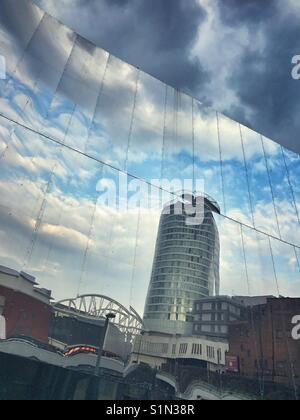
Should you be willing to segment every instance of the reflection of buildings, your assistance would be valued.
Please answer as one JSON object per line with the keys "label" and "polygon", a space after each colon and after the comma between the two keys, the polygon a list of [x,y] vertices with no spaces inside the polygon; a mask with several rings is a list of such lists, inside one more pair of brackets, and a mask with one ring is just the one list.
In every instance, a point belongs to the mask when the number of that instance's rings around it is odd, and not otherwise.
{"label": "reflection of buildings", "polygon": [[[220,247],[218,230],[212,213],[221,213],[218,205],[214,200],[206,196],[197,198],[189,194],[182,194],[181,198],[165,207],[161,217],[151,280],[147,297],[144,316],[144,334],[136,340],[132,360],[136,363],[144,362],[161,369],[167,363],[175,363],[179,360],[191,360],[197,362],[200,366],[214,370],[221,369],[225,367],[228,344],[224,338],[219,336],[214,337],[203,334],[193,334],[200,324],[194,324],[194,309],[195,303],[210,296],[218,295],[220,286],[219,269]],[[195,218],[191,219],[191,210],[197,208]]]}
{"label": "reflection of buildings", "polygon": [[2,313],[5,321],[6,337],[19,336],[25,336],[33,338],[42,342],[47,343],[48,339],[49,322],[52,310],[51,305],[51,292],[44,289],[38,288],[34,278],[26,273],[15,271],[0,265],[0,304],[2,307]]}
{"label": "reflection of buildings", "polygon": [[[81,319],[76,316],[53,315],[50,325],[50,342],[59,348],[65,349],[71,347],[81,346],[83,347],[90,346],[95,348],[99,347],[99,337],[103,334],[105,321],[103,320],[87,320],[83,318]],[[125,362],[130,353],[131,349],[130,343],[126,343],[124,335],[120,332],[118,328],[113,325],[109,325],[107,337],[103,353],[108,354],[113,358],[119,359]]]}
{"label": "reflection of buildings", "polygon": [[244,377],[261,379],[287,385],[294,385],[294,381],[300,385],[300,348],[299,341],[294,340],[291,335],[292,327],[292,319],[296,314],[300,314],[300,299],[279,298],[268,298],[266,303],[255,306],[247,311],[242,320],[232,323],[229,328],[229,356],[236,359],[240,375]]}
{"label": "reflection of buildings", "polygon": [[[289,299],[269,297],[234,297],[218,296],[201,298],[194,302],[194,308],[191,314],[192,334],[170,334],[146,331],[141,334],[142,322],[133,309],[128,310],[112,299],[102,296],[82,296],[50,306],[50,293],[36,287],[34,279],[26,274],[1,267],[0,286],[1,294],[0,305],[7,320],[8,339],[0,341],[0,359],[5,365],[5,378],[0,374],[0,382],[14,384],[14,380],[20,381],[19,372],[28,371],[27,366],[32,364],[29,376],[24,377],[22,387],[34,395],[39,394],[44,385],[48,384],[49,398],[60,398],[88,399],[90,390],[90,374],[94,372],[97,356],[97,345],[103,332],[104,317],[107,312],[115,312],[116,318],[109,328],[102,355],[99,398],[121,398],[125,394],[149,396],[148,392],[155,380],[155,374],[149,369],[149,383],[145,382],[145,389],[128,383],[133,380],[140,384],[137,373],[147,365],[160,370],[157,392],[161,391],[171,377],[183,391],[198,381],[204,383],[208,380],[218,384],[222,373],[222,383],[231,386],[232,381],[239,386],[252,387],[253,394],[261,392],[260,383],[264,385],[264,393],[277,392],[283,396],[286,388],[275,388],[282,384],[291,389],[299,385],[299,343],[291,339],[292,319],[295,314],[300,313],[300,299]],[[15,313],[27,314],[18,323],[18,328],[12,328],[10,312],[13,308]],[[15,390],[4,387],[0,395],[15,395]],[[126,365],[131,352],[131,365]],[[32,303],[32,308],[27,299]]]}
{"label": "reflection of buildings", "polygon": [[196,198],[184,193],[181,200],[166,206],[161,217],[151,280],[146,303],[144,317],[144,323],[147,330],[173,334],[182,334],[191,333],[192,313],[194,302],[202,297],[212,296],[219,293],[219,261],[220,247],[218,230],[212,212],[220,213],[218,205],[211,199],[207,197],[201,199],[202,205],[201,212],[202,217],[201,221],[196,220],[194,225],[188,222],[190,208],[196,205]]}
{"label": "reflection of buildings", "polygon": [[158,368],[163,368],[164,364],[176,363],[179,361],[191,362],[196,366],[207,369],[211,371],[225,371],[226,367],[226,357],[229,349],[228,336],[229,327],[230,323],[239,320],[243,315],[246,310],[245,306],[241,304],[239,299],[232,298],[224,296],[216,296],[199,299],[194,302],[193,310],[191,314],[192,320],[192,334],[175,335],[150,332],[146,332],[136,340],[134,351],[133,361],[147,363]]}
{"label": "reflection of buildings", "polygon": [[[175,169],[173,175],[181,177],[192,161],[214,175],[209,182],[214,190],[222,175],[222,192],[229,211],[239,202],[236,219],[244,224],[246,218],[242,211],[248,207],[251,213],[260,213],[249,227],[255,227],[263,206],[275,223],[263,227],[263,232],[274,233],[271,225],[278,224],[279,237],[289,235],[282,217],[278,217],[276,209],[283,202],[291,220],[297,217],[297,190],[292,188],[297,170],[294,160],[288,153],[268,141],[207,109],[197,102],[168,87],[164,99],[164,86],[91,45],[33,6],[16,0],[4,0],[2,4],[2,16],[10,16],[3,27],[4,41],[1,46],[9,59],[9,84],[4,82],[1,109],[7,117],[24,123],[23,129],[14,130],[15,124],[4,119],[1,142],[9,148],[10,158],[1,152],[4,186],[3,229],[9,245],[3,254],[9,255],[16,233],[20,239],[33,227],[27,216],[37,214],[38,194],[43,196],[34,231],[41,238],[40,242],[33,241],[32,251],[40,245],[51,243],[61,263],[62,241],[69,250],[70,242],[82,251],[82,234],[71,199],[79,201],[84,214],[90,214],[90,206],[93,202],[95,177],[87,178],[80,195],[70,190],[69,179],[76,177],[76,185],[81,185],[83,174],[78,168],[90,166],[84,160],[75,165],[65,165],[67,157],[56,150],[56,141],[62,139],[76,150],[93,159],[105,154],[109,163],[126,159],[126,167],[133,176],[155,173],[164,166],[168,173]],[[135,342],[139,359],[161,364],[169,360],[192,360],[210,368],[224,368],[224,355],[229,346],[232,366],[239,367],[242,375],[252,377],[255,363],[264,373],[270,364],[268,351],[269,341],[260,340],[255,347],[259,357],[254,360],[250,342],[240,343],[230,328],[232,322],[247,322],[239,305],[225,298],[215,298],[219,291],[219,239],[213,216],[219,209],[211,199],[205,197],[205,221],[199,226],[186,225],[186,215],[166,214],[162,216],[151,282],[145,310],[145,328],[149,330]],[[35,288],[34,279],[25,274],[3,269],[0,286],[0,339],[17,335],[48,343],[48,323],[51,311],[49,292]],[[82,305],[77,312],[73,307],[55,309],[50,328],[51,342],[64,351],[65,346],[95,346],[103,331],[103,315],[97,308]],[[16,341],[4,344],[36,358],[55,359],[69,367],[95,364],[95,354],[73,354],[68,360],[54,351],[45,356],[44,349]],[[128,354],[129,340],[126,332],[111,324],[103,354],[111,361],[117,358],[122,369]],[[36,147],[36,140],[28,145],[25,127],[42,130],[54,141],[48,149]],[[55,165],[50,174],[42,163],[55,157],[68,172],[68,176],[59,176],[60,165]],[[291,361],[288,345],[277,360],[273,354],[272,365],[281,366]],[[11,166],[13,152],[27,157],[22,164]],[[50,205],[51,191],[63,200],[52,202],[61,210],[53,213]],[[16,26],[26,44],[8,48],[15,43]],[[196,129],[197,147],[191,154],[191,129]],[[251,249],[252,241],[246,238],[247,229],[240,231],[245,240],[244,252]],[[253,337],[259,336],[263,320],[252,326]],[[131,158],[139,152],[146,157],[143,164]],[[255,263],[248,254],[245,259],[246,271]],[[149,99],[153,113],[145,112],[144,101]],[[18,194],[7,194],[15,183],[23,188],[17,188]],[[97,225],[97,218],[91,217],[90,234]],[[248,172],[247,168],[258,164],[261,170]],[[273,161],[278,163],[278,171],[269,170]],[[256,263],[264,263],[268,259],[255,256]],[[234,144],[232,153],[218,153],[228,151],[228,143]],[[48,34],[55,34],[55,42],[48,42]],[[60,178],[56,191],[53,181],[56,175]],[[47,201],[51,215],[50,220],[44,207]],[[190,125],[189,134],[178,128]],[[31,162],[39,162],[33,175]],[[156,157],[163,147],[162,162]],[[25,201],[31,211],[23,213]],[[255,276],[256,270],[249,270],[249,277]],[[286,253],[288,263],[295,257]],[[249,355],[241,349],[248,345]],[[179,165],[172,161],[176,153]],[[85,252],[85,263],[89,247],[88,242]],[[30,188],[35,179],[37,188]],[[251,305],[255,314],[257,303]],[[82,132],[89,135],[83,141]],[[273,367],[272,376],[278,377]],[[44,254],[36,251],[35,257]],[[23,27],[20,21],[29,23]]]}
{"label": "reflection of buildings", "polygon": [[180,361],[186,361],[195,362],[197,367],[207,368],[212,371],[221,370],[225,370],[226,360],[226,354],[228,351],[228,343],[225,339],[201,336],[185,336],[154,333],[145,333],[136,339],[132,359],[132,363],[145,363],[159,369],[164,369],[164,365],[169,364],[175,364]]}
{"label": "reflection of buildings", "polygon": [[27,343],[40,343],[42,350],[49,342],[52,348],[64,352],[69,346],[91,346],[97,348],[104,330],[105,317],[109,313],[114,313],[116,317],[113,323],[109,325],[104,345],[103,354],[122,361],[123,367],[130,354],[133,339],[141,330],[142,321],[133,309],[128,310],[117,302],[107,297],[97,295],[77,297],[51,306],[51,292],[37,287],[35,278],[23,272],[18,272],[0,265],[0,296],[1,336],[2,340],[15,338],[27,341]]}
{"label": "reflection of buildings", "polygon": [[244,318],[247,308],[250,308],[266,304],[268,298],[275,298],[272,296],[260,296],[256,297],[238,296],[231,297],[225,296],[217,296],[213,297],[203,298],[195,302],[193,313],[193,334],[197,336],[201,334],[210,337],[229,338],[229,327],[232,323]]}
{"label": "reflection of buildings", "polygon": [[[117,398],[120,384],[126,387],[125,369],[132,347],[132,340],[141,329],[141,320],[133,309],[128,310],[112,299],[102,296],[84,296],[51,305],[51,292],[38,288],[34,278],[26,273],[15,271],[5,267],[0,267],[0,362],[6,365],[0,376],[0,398],[10,395],[17,396],[14,384],[18,383],[19,389],[26,389],[26,395],[42,395],[46,399],[60,396],[66,400],[68,394],[77,399],[82,395],[87,399],[89,392],[90,374],[94,373],[97,360],[98,348],[105,330],[104,325],[106,313],[114,313],[116,317],[109,325],[105,339],[100,366],[101,383],[99,389],[100,397]],[[42,389],[48,388],[48,392],[42,393]]]}
{"label": "reflection of buildings", "polygon": [[92,399],[107,400],[115,400],[134,399],[138,400],[153,399],[172,399],[175,392],[171,386],[155,379],[156,372],[145,366],[135,366],[125,371],[119,361],[103,357],[101,361],[102,372],[100,378],[96,379],[99,387],[98,398],[93,391],[93,386],[96,378],[90,374],[85,363],[95,361],[95,356],[80,354],[70,357],[63,357],[50,349],[41,350],[35,345],[25,342],[12,340],[0,343],[0,400],[65,400],[88,400]]}
{"label": "reflection of buildings", "polygon": [[108,355],[125,363],[130,355],[132,347],[132,341],[136,335],[141,331],[142,321],[132,308],[128,310],[117,302],[105,296],[93,295],[85,295],[53,305],[54,310],[50,325],[50,342],[58,348],[65,349],[71,346],[88,346],[99,347],[100,338],[104,333],[105,316],[109,313],[114,313],[116,317],[109,325],[106,337],[104,344],[103,355]]}
{"label": "reflection of buildings", "polygon": [[244,306],[233,298],[220,296],[218,297],[213,297],[199,300],[194,305],[194,321],[193,334],[198,336],[202,334],[211,337],[219,337],[228,338],[228,333],[229,325],[231,322],[239,320],[244,309]]}
{"label": "reflection of buildings", "polygon": [[[114,300],[104,296],[82,296],[52,305],[50,305],[50,292],[37,288],[34,277],[1,266],[0,271],[0,314],[4,313],[7,329],[7,337],[0,337],[0,400],[18,399],[67,400],[77,400],[102,399],[107,400],[138,399],[172,399],[175,391],[167,384],[156,379],[156,372],[145,366],[133,366],[127,368],[126,363],[132,348],[132,341],[141,329],[141,320],[133,308],[127,309]],[[114,313],[115,319],[109,326],[103,348],[98,379],[94,375],[99,344],[104,330],[104,320],[107,313]]]}
{"label": "reflection of buildings", "polygon": [[292,398],[295,394],[294,387],[299,393],[300,379],[300,351],[299,342],[292,339],[291,332],[293,327],[292,320],[296,313],[300,313],[300,299],[276,298],[271,296],[249,297],[240,296],[236,297],[217,296],[200,299],[194,303],[193,320],[193,333],[188,335],[169,334],[146,331],[136,340],[132,357],[132,363],[145,363],[171,375],[183,389],[198,381],[205,383],[209,377],[217,386],[220,380],[218,376],[221,372],[223,385],[227,384],[229,388],[234,385],[238,389],[246,393],[250,390],[259,397],[264,389],[265,396],[277,393],[277,397],[287,395]]}

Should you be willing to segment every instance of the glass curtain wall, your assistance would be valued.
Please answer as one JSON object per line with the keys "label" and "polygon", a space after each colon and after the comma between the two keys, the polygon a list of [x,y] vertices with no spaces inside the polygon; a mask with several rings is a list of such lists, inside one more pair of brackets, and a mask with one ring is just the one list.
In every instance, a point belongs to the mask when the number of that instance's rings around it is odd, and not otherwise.
{"label": "glass curtain wall", "polygon": [[[106,295],[143,317],[147,295],[149,291],[145,314],[148,319],[151,307],[170,316],[170,320],[183,321],[192,314],[195,302],[202,297],[229,296],[290,298],[299,305],[300,275],[300,186],[300,157],[276,143],[203,105],[197,100],[157,80],[122,61],[84,39],[26,0],[1,0],[0,31],[0,53],[6,60],[6,78],[0,81],[0,265],[35,277],[41,288],[51,290],[55,301],[86,295]],[[298,395],[300,365],[291,335],[292,326],[289,309],[278,310],[279,321],[285,324],[272,333],[286,345],[288,357],[278,356],[271,367],[258,352],[259,342],[255,348],[258,356],[252,358],[250,347],[244,355],[233,346],[228,352],[239,358],[241,370],[254,394],[261,397],[271,390],[263,384],[277,383],[285,385]],[[161,214],[167,203],[182,199],[182,190],[217,204],[219,211],[211,213],[212,232],[204,230],[204,220],[196,228],[168,226],[168,220],[160,224]],[[252,326],[257,331],[260,313],[257,305],[249,305],[247,311],[250,338]],[[213,270],[207,283],[203,277],[206,267],[200,264],[202,257],[207,262],[213,259]],[[155,267],[165,269],[171,261],[171,269],[156,276]],[[155,283],[164,284],[160,292],[153,292]],[[193,281],[196,289],[203,287],[203,293],[193,294]],[[211,233],[215,234],[213,246],[209,241]],[[189,241],[188,234],[193,235],[194,247]],[[180,258],[184,249],[185,259]]]}

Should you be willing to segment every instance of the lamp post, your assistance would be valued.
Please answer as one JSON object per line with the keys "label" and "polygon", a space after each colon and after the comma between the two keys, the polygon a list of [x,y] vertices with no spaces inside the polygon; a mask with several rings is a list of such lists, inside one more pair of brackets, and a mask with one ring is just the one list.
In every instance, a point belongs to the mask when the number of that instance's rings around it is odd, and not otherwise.
{"label": "lamp post", "polygon": [[91,378],[88,390],[87,397],[88,400],[97,400],[99,395],[100,367],[102,354],[104,347],[106,337],[110,320],[114,319],[116,316],[112,313],[107,313],[104,328],[101,334],[97,359],[95,367],[94,374]]}
{"label": "lamp post", "polygon": [[106,316],[106,318],[103,332],[101,335],[101,339],[100,339],[98,355],[96,364],[95,369],[95,373],[94,371],[95,376],[99,376],[101,359],[107,333],[110,320],[111,320],[115,319],[116,315],[112,313],[108,313]]}

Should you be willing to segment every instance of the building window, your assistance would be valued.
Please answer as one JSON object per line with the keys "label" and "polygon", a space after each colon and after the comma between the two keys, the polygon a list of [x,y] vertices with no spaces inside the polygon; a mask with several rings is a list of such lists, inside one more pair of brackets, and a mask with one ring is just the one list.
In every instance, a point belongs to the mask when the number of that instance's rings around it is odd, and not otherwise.
{"label": "building window", "polygon": [[186,354],[188,349],[188,344],[180,344],[179,354],[182,355]]}
{"label": "building window", "polygon": [[228,327],[226,326],[221,326],[221,333],[223,334],[227,334],[228,332]]}
{"label": "building window", "polygon": [[201,331],[205,333],[211,333],[212,331],[212,330],[211,326],[207,325],[203,325],[201,328]]}
{"label": "building window", "polygon": [[214,347],[208,346],[207,347],[207,355],[208,359],[215,359],[215,351]]}
{"label": "building window", "polygon": [[202,348],[201,344],[193,344],[192,349],[192,355],[201,355],[202,353]]}

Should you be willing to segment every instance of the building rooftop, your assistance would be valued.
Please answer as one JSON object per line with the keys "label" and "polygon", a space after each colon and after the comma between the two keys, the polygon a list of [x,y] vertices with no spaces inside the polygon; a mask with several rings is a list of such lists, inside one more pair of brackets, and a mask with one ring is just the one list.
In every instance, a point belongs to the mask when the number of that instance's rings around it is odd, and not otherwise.
{"label": "building rooftop", "polygon": [[37,288],[38,284],[36,281],[35,277],[23,271],[18,272],[18,271],[5,266],[0,265],[0,278],[1,274],[5,276],[0,279],[0,286],[10,289],[11,288],[16,291],[32,297],[36,299],[49,302],[52,298],[52,293],[50,290],[43,288]]}
{"label": "building rooftop", "polygon": [[203,192],[204,193],[197,193],[196,195],[190,192],[186,191],[182,191],[175,193],[175,198],[171,201],[166,204],[164,208],[167,209],[179,203],[181,204],[188,205],[193,205],[195,208],[198,199],[204,200],[204,204],[212,211],[218,214],[221,214],[221,210],[219,205],[216,200],[207,194]]}
{"label": "building rooftop", "polygon": [[0,265],[0,273],[1,273],[14,277],[18,278],[21,277],[25,280],[29,282],[34,285],[38,285],[35,278],[32,276],[24,272],[23,271],[19,272],[13,269]]}

